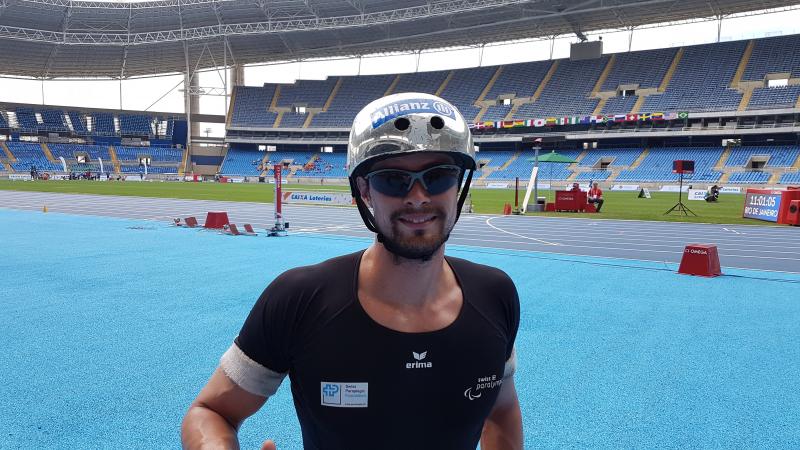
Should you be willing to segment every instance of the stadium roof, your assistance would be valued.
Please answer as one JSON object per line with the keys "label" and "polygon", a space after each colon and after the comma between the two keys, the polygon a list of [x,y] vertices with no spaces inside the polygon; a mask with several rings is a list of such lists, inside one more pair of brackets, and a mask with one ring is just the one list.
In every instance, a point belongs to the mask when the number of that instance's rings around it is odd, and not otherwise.
{"label": "stadium roof", "polygon": [[156,0],[140,2],[123,2],[68,0],[0,0],[0,73],[6,75],[40,77],[129,77],[186,71],[187,65],[193,69],[223,66],[223,62],[243,64],[337,56],[349,56],[407,50],[417,50],[551,36],[731,14],[795,5],[797,1],[769,0],[528,0],[241,0]]}

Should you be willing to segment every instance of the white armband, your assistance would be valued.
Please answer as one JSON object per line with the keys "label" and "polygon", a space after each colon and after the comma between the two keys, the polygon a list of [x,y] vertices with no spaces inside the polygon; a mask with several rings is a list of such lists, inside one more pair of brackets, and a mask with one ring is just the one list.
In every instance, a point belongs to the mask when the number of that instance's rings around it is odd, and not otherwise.
{"label": "white armband", "polygon": [[236,385],[253,394],[266,397],[273,395],[277,390],[286,374],[276,372],[265,367],[250,358],[234,343],[223,355],[220,360],[220,366],[227,377],[233,381]]}

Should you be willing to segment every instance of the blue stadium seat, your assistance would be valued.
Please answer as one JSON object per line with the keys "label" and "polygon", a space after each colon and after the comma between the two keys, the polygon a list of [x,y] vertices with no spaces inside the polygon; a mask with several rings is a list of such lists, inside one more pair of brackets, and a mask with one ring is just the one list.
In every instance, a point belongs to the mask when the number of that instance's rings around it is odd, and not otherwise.
{"label": "blue stadium seat", "polygon": [[732,184],[760,184],[767,183],[771,175],[769,172],[755,171],[748,171],[744,172],[738,172],[731,174],[728,182]]}
{"label": "blue stadium seat", "polygon": [[742,80],[759,81],[764,80],[767,74],[774,73],[789,73],[791,77],[800,77],[800,35],[794,35],[774,37],[755,40],[753,50],[743,75]]}
{"label": "blue stadium seat", "polygon": [[642,112],[695,111],[736,111],[742,97],[741,92],[728,88],[740,61],[746,45],[746,41],[737,41],[686,47],[682,58],[665,92],[647,97],[642,108]]}
{"label": "blue stadium seat", "polygon": [[726,167],[743,167],[749,160],[753,156],[768,156],[766,167],[791,167],[797,159],[800,154],[800,146],[743,146],[731,149],[730,155],[726,163]]}
{"label": "blue stadium seat", "polygon": [[623,170],[614,181],[657,182],[678,182],[679,174],[672,173],[673,160],[695,160],[695,170],[693,174],[683,176],[685,180],[707,182],[713,182],[718,181],[722,174],[712,170],[723,153],[723,147],[700,148],[690,147],[668,147],[664,148],[651,148],[648,154],[638,167],[632,170]]}

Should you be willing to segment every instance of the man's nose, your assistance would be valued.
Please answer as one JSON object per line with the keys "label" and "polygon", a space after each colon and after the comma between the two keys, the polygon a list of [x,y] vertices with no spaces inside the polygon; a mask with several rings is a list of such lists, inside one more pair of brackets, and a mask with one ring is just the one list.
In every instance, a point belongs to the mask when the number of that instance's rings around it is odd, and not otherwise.
{"label": "man's nose", "polygon": [[430,202],[430,195],[425,188],[424,188],[419,180],[415,180],[412,186],[410,191],[406,194],[405,199],[405,203],[411,205],[421,205]]}

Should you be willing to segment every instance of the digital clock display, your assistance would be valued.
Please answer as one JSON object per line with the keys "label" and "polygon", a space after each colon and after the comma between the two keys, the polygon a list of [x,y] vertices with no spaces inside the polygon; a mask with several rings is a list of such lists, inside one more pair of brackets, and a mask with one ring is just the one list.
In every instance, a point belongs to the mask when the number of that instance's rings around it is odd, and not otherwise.
{"label": "digital clock display", "polygon": [[747,192],[745,199],[743,217],[763,220],[768,221],[777,222],[780,208],[781,198],[781,193],[757,193]]}

